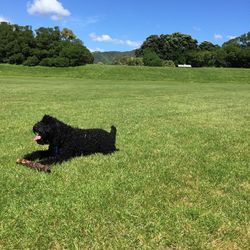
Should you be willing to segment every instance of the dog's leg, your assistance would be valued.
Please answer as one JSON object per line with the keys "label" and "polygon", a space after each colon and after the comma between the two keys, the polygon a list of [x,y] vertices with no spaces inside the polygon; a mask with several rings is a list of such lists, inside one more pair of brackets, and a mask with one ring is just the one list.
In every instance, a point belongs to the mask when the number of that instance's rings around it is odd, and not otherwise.
{"label": "dog's leg", "polygon": [[39,159],[39,160],[42,159],[49,157],[49,151],[47,150],[38,150],[40,151],[35,151],[31,153],[24,155],[23,158],[24,159],[32,161]]}
{"label": "dog's leg", "polygon": [[70,154],[58,154],[57,156],[49,157],[45,159],[43,159],[40,161],[38,162],[44,165],[50,165],[59,163],[60,165],[63,162],[68,160],[72,158],[72,155]]}

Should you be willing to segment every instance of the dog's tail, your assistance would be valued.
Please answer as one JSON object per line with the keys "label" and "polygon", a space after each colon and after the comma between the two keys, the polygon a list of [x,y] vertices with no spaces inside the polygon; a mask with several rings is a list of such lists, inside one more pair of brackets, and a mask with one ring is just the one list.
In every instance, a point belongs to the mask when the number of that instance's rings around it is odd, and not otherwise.
{"label": "dog's tail", "polygon": [[[115,146],[116,140],[116,134],[117,130],[115,126],[112,125],[111,128],[110,134],[113,141],[114,146]],[[118,150],[117,148],[116,150]]]}

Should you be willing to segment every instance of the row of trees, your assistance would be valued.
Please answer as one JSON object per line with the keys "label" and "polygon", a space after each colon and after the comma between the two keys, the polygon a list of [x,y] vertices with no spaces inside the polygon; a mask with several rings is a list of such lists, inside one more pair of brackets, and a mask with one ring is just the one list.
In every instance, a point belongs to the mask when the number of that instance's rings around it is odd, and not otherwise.
{"label": "row of trees", "polygon": [[21,26],[14,24],[14,25],[4,22],[0,22],[0,63],[21,64],[31,66],[39,65],[46,66],[57,66],[62,67],[83,65],[89,63],[93,63],[94,59],[92,54],[74,34],[71,30],[65,28],[61,31],[59,27],[49,28],[41,27],[33,32],[31,26]]}
{"label": "row of trees", "polygon": [[[195,67],[211,66],[220,67],[250,67],[250,31],[242,36],[232,39],[220,46],[212,44],[211,42],[205,41],[200,44],[189,35],[178,33],[164,35],[151,35],[145,40],[140,48],[135,51],[135,57],[128,56],[125,58],[119,58],[116,64],[138,65],[157,66],[174,66],[178,64],[190,64]],[[83,44],[81,40],[77,39],[73,32],[69,29],[65,28],[61,31],[59,27],[49,28],[42,27],[34,31],[32,30],[31,26],[22,26],[1,22],[0,25],[0,63],[21,64],[31,66],[39,65],[46,66],[55,66],[59,67],[76,66],[94,62],[94,56]]]}
{"label": "row of trees", "polygon": [[143,58],[144,65],[153,66],[164,66],[164,62],[173,61],[175,65],[180,64],[190,64],[195,67],[209,66],[222,67],[250,67],[250,31],[248,33],[236,38],[232,39],[220,46],[212,44],[211,42],[205,41],[200,44],[189,35],[178,33],[156,36],[158,35],[152,35],[147,38],[139,49],[135,50],[136,57]]}

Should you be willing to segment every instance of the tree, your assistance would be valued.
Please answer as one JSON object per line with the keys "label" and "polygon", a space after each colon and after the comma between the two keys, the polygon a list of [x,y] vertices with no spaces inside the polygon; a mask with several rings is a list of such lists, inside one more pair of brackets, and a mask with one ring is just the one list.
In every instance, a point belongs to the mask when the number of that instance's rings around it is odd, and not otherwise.
{"label": "tree", "polygon": [[160,46],[159,44],[160,40],[159,37],[156,35],[152,35],[147,38],[146,39],[139,49],[136,50],[135,53],[136,56],[139,57],[143,56],[144,50],[148,48],[155,52],[160,54],[162,52],[159,50]]}
{"label": "tree", "polygon": [[143,52],[143,62],[145,66],[162,66],[162,61],[158,55],[150,48],[146,48]]}
{"label": "tree", "polygon": [[217,67],[227,67],[229,66],[226,60],[226,54],[224,50],[222,49],[220,49],[216,51],[215,54],[215,61],[214,65]]}
{"label": "tree", "polygon": [[32,57],[28,57],[26,61],[24,61],[23,65],[28,66],[35,66],[39,64],[39,59],[35,56],[30,56]]}
{"label": "tree", "polygon": [[194,67],[200,67],[215,66],[215,53],[212,51],[206,50],[202,51],[201,50],[197,51],[190,51],[186,56],[187,63],[192,65]]}
{"label": "tree", "polygon": [[41,61],[40,65],[45,66],[54,66],[58,67],[75,66],[83,65],[89,63],[93,63],[94,59],[91,53],[83,44],[79,39],[77,39],[73,32],[69,29],[65,28],[61,31],[58,27],[52,28],[43,28],[43,27],[36,30],[36,45],[37,45],[35,50],[33,50],[33,55],[37,56]]}
{"label": "tree", "polygon": [[[33,33],[30,26],[24,26],[12,25],[8,23],[4,22],[0,23],[0,62],[7,62],[16,63],[14,62],[21,63],[19,62],[24,60],[20,58],[27,58],[30,54],[30,49],[33,45]],[[19,55],[21,54],[22,56]]]}
{"label": "tree", "polygon": [[71,41],[76,39],[76,37],[72,30],[68,29],[69,28],[64,28],[61,33],[62,40]]}
{"label": "tree", "polygon": [[223,44],[222,47],[229,45],[233,45],[238,46],[244,48],[249,47],[250,45],[250,32],[248,32],[238,37],[231,39]]}
{"label": "tree", "polygon": [[201,43],[198,47],[201,51],[214,51],[216,49],[221,48],[217,45],[214,45],[214,44],[208,41],[205,41]]}
{"label": "tree", "polygon": [[59,27],[50,28],[40,27],[33,33],[31,26],[21,26],[4,22],[0,23],[0,24],[0,63],[25,64],[23,65],[31,66],[38,65],[62,67],[71,66],[83,65],[87,63],[93,63],[93,57],[91,53],[75,35],[70,29],[64,28],[61,32]]}
{"label": "tree", "polygon": [[8,62],[11,64],[21,64],[23,63],[25,59],[23,55],[24,54],[18,53],[16,53],[9,57]]}
{"label": "tree", "polygon": [[194,39],[189,35],[178,33],[179,32],[168,35],[163,35],[163,34],[159,36],[155,35],[149,36],[146,40],[138,50],[136,50],[136,56],[140,56],[142,55],[144,50],[148,48],[155,52],[162,60],[171,60],[175,62],[175,64],[184,63],[185,63],[186,60],[185,55],[188,51],[197,49],[197,40]]}
{"label": "tree", "polygon": [[34,51],[35,54],[40,60],[44,58],[49,57],[58,56],[61,49],[61,33],[58,27],[50,28],[46,28],[42,27],[36,30],[35,42],[36,46],[36,51]]}
{"label": "tree", "polygon": [[227,62],[227,66],[232,67],[249,67],[250,65],[250,46],[246,47],[242,47],[236,44],[232,43],[227,43],[229,44],[223,45],[222,50],[224,51],[225,55],[225,61]]}
{"label": "tree", "polygon": [[72,43],[68,42],[64,42],[64,44],[59,56],[61,57],[68,58],[69,60],[69,65],[72,66],[76,66],[83,65],[89,63],[89,64],[93,63],[94,59],[94,58],[90,51],[84,46],[82,44],[80,41],[76,41]]}
{"label": "tree", "polygon": [[11,25],[10,25],[6,22],[1,22],[0,25],[0,62],[3,63],[4,63],[8,61],[7,52],[7,46],[9,42],[11,34],[12,34],[12,30]]}

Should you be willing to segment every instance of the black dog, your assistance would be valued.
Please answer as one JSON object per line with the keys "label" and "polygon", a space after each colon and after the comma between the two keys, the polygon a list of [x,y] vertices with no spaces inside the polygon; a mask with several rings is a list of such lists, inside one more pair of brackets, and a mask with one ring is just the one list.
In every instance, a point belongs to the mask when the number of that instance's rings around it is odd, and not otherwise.
{"label": "black dog", "polygon": [[34,139],[37,143],[42,145],[49,144],[48,150],[42,151],[35,151],[31,153],[24,156],[24,159],[32,161],[39,160],[39,163],[45,165],[49,165],[63,162],[77,156],[86,155],[97,153],[109,154],[117,150],[115,145],[116,137],[116,128],[113,126],[111,126],[111,132],[108,132],[102,129],[84,129],[74,128],[62,122],[55,118],[48,115],[45,115],[40,122],[36,123],[33,127],[33,131],[36,135]]}

